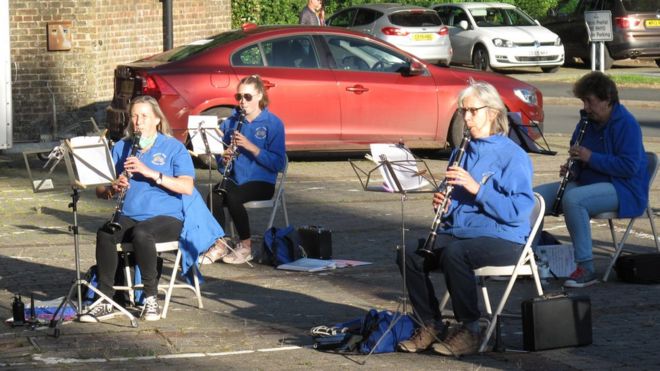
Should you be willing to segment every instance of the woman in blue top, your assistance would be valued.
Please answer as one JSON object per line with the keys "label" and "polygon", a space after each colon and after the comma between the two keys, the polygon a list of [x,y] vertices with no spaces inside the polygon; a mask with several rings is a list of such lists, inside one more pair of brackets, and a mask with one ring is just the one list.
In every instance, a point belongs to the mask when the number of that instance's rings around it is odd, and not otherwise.
{"label": "woman in blue top", "polygon": [[[227,208],[236,228],[240,241],[230,255],[224,244],[217,244],[203,255],[201,260],[202,264],[212,263],[222,258],[223,263],[240,264],[252,260],[251,235],[248,214],[243,204],[250,201],[271,199],[274,193],[278,172],[284,169],[286,158],[284,125],[280,119],[268,110],[268,96],[261,78],[255,74],[242,79],[239,84],[235,96],[239,106],[232,116],[223,121],[220,127],[227,148],[223,156],[217,159],[220,170],[227,179],[223,182],[225,189],[218,189],[221,183],[216,186],[217,197],[212,197],[211,208],[215,217],[226,231],[224,211],[223,207]],[[234,159],[228,175],[225,170],[225,166],[233,155]],[[237,149],[237,153],[232,153],[231,149],[232,141]]]}
{"label": "woman in blue top", "polygon": [[[146,297],[142,314],[143,320],[154,321],[160,319],[160,310],[157,301],[157,261],[156,242],[178,241],[183,225],[183,210],[182,195],[189,195],[193,193],[195,173],[191,158],[184,145],[171,136],[170,126],[156,100],[149,96],[139,96],[131,104],[131,124],[128,129],[128,136],[114,145],[112,156],[118,178],[111,186],[101,186],[96,189],[97,197],[109,199],[119,192],[125,191],[124,203],[118,221],[120,228],[110,228],[107,224],[97,231],[96,256],[99,281],[98,290],[112,299],[114,279],[118,261],[116,244],[122,242],[132,242],[136,262],[140,267]],[[112,305],[99,301],[85,314],[80,317],[81,322],[99,322],[115,315]],[[134,156],[130,156],[135,144],[137,151]]]}
{"label": "woman in blue top", "polygon": [[[619,217],[626,218],[642,215],[648,203],[649,177],[641,129],[637,121],[627,109],[619,103],[617,86],[608,76],[600,72],[591,72],[579,79],[574,86],[573,92],[576,97],[582,100],[584,109],[588,116],[588,122],[581,143],[575,144],[581,124],[577,125],[570,142],[569,154],[577,163],[573,167],[560,204],[574,248],[574,257],[578,267],[564,283],[564,287],[579,288],[588,286],[598,283],[593,263],[590,216],[605,212],[617,212]],[[547,205],[553,205],[558,191],[559,181],[539,186],[535,190],[543,196]],[[560,176],[564,176],[567,170],[565,164],[560,167]],[[546,213],[552,212],[551,208],[547,208]]]}
{"label": "woman in blue top", "polygon": [[[473,270],[485,266],[499,266],[515,264],[521,253],[531,229],[529,218],[535,202],[532,187],[532,166],[529,157],[519,146],[508,138],[508,122],[506,109],[494,86],[484,82],[472,82],[458,96],[458,110],[462,114],[471,139],[459,166],[450,166],[445,175],[447,183],[454,186],[451,196],[431,254],[419,254],[415,247],[409,247],[406,252],[405,267],[397,255],[399,268],[406,271],[406,284],[415,314],[424,323],[410,339],[399,343],[399,349],[408,352],[422,352],[433,345],[433,350],[443,355],[459,356],[477,352],[481,341],[476,279]],[[432,344],[441,339],[445,329],[442,323],[439,305],[429,273],[437,268],[443,272],[456,318],[463,325],[440,343]],[[433,204],[436,209],[444,201],[444,192],[434,193]],[[452,155],[452,160],[456,155],[456,150]]]}

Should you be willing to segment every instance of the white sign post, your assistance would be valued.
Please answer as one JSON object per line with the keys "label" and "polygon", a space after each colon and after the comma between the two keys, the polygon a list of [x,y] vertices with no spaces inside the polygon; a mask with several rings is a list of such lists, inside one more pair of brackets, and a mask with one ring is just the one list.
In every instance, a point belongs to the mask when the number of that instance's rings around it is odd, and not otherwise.
{"label": "white sign post", "polygon": [[585,20],[590,43],[591,41],[591,59],[592,71],[596,70],[596,49],[598,46],[599,52],[598,64],[600,72],[604,72],[604,41],[613,41],[612,18],[611,11],[607,10],[603,11],[585,11]]}

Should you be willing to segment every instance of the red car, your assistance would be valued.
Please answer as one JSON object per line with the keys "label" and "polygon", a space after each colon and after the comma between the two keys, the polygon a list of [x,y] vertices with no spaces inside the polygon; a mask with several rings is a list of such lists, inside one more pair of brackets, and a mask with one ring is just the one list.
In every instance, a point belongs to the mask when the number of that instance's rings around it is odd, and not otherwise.
{"label": "red car", "polygon": [[521,113],[524,124],[534,122],[541,125],[543,121],[542,93],[533,86],[503,75],[429,65],[387,43],[364,34],[340,28],[299,26],[259,26],[248,24],[241,29],[229,31],[143,59],[117,67],[115,71],[115,92],[107,117],[111,139],[121,138],[128,121],[127,108],[132,97],[146,94],[157,98],[178,139],[185,142],[187,136],[186,129],[189,115],[210,114],[226,118],[235,106],[234,94],[239,80],[246,75],[259,74],[266,84],[271,102],[270,109],[283,120],[286,128],[287,150],[343,150],[366,149],[369,143],[405,141],[410,148],[444,148],[446,144],[459,145],[464,123],[456,112],[458,92],[466,85],[469,78],[488,81],[496,86],[509,110]]}

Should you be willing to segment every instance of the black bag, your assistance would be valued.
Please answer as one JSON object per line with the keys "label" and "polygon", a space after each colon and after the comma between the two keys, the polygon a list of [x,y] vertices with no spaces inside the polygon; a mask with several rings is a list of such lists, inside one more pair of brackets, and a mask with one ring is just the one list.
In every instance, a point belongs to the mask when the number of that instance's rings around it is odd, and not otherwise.
{"label": "black bag", "polygon": [[531,351],[587,345],[592,344],[591,303],[589,297],[585,295],[575,296],[564,293],[556,293],[534,298],[523,301],[521,305],[523,328],[523,350]]}
{"label": "black bag", "polygon": [[308,258],[322,259],[327,260],[332,259],[332,250],[331,231],[321,226],[306,225],[308,226],[303,226],[298,229],[298,234],[300,238],[300,242]]}
{"label": "black bag", "polygon": [[660,283],[660,253],[648,253],[644,254],[636,254],[621,256],[616,260],[615,269],[620,280],[632,283],[651,284]]}

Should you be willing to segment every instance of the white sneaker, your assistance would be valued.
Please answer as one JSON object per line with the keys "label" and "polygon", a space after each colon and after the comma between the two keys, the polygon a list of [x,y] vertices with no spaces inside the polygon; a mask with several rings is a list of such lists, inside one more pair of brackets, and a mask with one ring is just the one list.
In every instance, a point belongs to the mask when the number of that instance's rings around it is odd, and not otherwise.
{"label": "white sneaker", "polygon": [[145,297],[143,309],[141,315],[141,319],[148,321],[158,321],[161,317],[160,309],[157,300],[156,296],[151,296],[146,298]]}
{"label": "white sneaker", "polygon": [[79,319],[80,322],[89,323],[98,323],[116,316],[120,312],[115,312],[112,305],[100,302],[95,305],[86,313],[80,316]]}
{"label": "white sneaker", "polygon": [[241,244],[238,249],[234,249],[234,252],[224,257],[222,261],[227,264],[242,264],[253,260],[253,257],[251,249]]}

